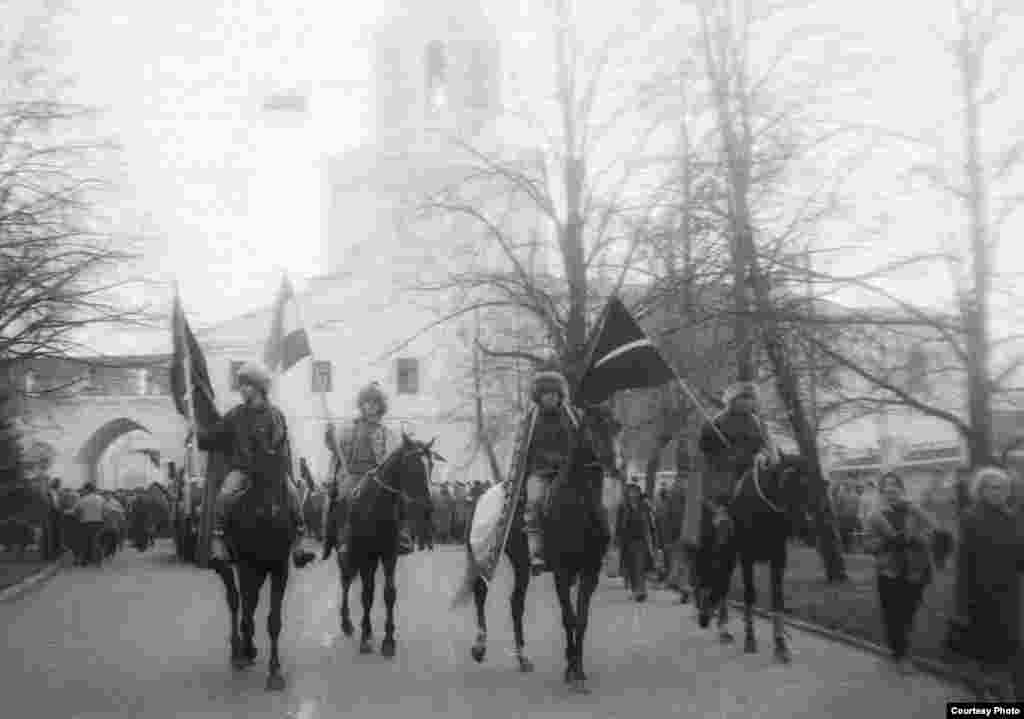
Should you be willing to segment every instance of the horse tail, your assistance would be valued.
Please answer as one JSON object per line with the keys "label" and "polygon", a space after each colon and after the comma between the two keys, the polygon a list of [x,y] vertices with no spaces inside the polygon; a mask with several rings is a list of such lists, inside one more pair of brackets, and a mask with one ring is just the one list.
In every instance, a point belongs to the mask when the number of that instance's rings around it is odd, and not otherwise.
{"label": "horse tail", "polygon": [[[466,606],[472,597],[476,583],[482,575],[471,546],[471,534],[467,527],[463,542],[465,557],[465,566],[462,579],[461,579],[450,604],[450,609],[454,610]],[[471,528],[475,507],[471,510],[467,526]]]}

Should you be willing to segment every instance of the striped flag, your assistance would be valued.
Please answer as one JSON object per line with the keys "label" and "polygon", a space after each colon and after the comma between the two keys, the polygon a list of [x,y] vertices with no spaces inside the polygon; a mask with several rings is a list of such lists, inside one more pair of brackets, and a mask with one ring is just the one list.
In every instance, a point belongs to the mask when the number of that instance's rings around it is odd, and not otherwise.
{"label": "striped flag", "polygon": [[618,297],[613,296],[609,300],[588,350],[589,361],[579,383],[575,397],[578,404],[604,402],[619,390],[655,387],[677,379],[676,373],[663,357]]}
{"label": "striped flag", "polygon": [[271,371],[284,373],[301,360],[312,355],[308,334],[300,322],[297,303],[291,283],[285,275],[275,305],[271,329],[264,353],[264,362]]}

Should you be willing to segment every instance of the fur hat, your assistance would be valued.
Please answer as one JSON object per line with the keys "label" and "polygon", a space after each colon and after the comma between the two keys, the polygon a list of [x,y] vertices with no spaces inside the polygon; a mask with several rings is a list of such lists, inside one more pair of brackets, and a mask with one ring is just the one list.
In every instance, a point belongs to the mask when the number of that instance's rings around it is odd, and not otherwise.
{"label": "fur hat", "polygon": [[270,391],[271,377],[267,369],[261,364],[257,362],[247,362],[238,371],[237,378],[239,385],[246,383],[256,387],[266,394]]}
{"label": "fur hat", "polygon": [[534,402],[539,403],[541,395],[547,392],[558,392],[563,400],[568,399],[568,384],[566,378],[560,372],[548,370],[539,372],[533,376],[531,391],[531,396]]}
{"label": "fur hat", "polygon": [[1005,471],[997,467],[987,466],[978,469],[971,480],[970,490],[970,494],[973,501],[978,502],[980,499],[981,490],[986,483],[994,480],[1009,483],[1013,482],[1010,475]]}
{"label": "fur hat", "polygon": [[727,387],[723,393],[723,401],[729,407],[735,399],[742,396],[747,396],[751,397],[756,401],[760,401],[760,394],[757,385],[752,382],[738,382]]}
{"label": "fur hat", "polygon": [[387,397],[378,382],[374,381],[363,387],[359,392],[357,396],[357,406],[361,406],[366,402],[375,401],[380,405],[382,414],[386,414],[388,409]]}

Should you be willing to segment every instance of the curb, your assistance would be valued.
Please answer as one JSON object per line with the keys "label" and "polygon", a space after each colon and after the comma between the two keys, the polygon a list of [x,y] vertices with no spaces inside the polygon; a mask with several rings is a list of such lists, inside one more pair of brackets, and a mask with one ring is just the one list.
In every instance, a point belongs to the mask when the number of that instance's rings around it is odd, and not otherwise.
{"label": "curb", "polygon": [[66,557],[62,557],[52,562],[46,567],[38,572],[0,591],[0,603],[13,602],[32,590],[43,585],[58,573],[64,566]]}
{"label": "curb", "polygon": [[[783,614],[783,620],[786,625],[800,631],[806,632],[837,643],[841,643],[884,658],[889,656],[889,650],[880,645],[865,639],[804,620],[794,618]],[[980,698],[984,688],[975,676],[965,673],[946,663],[925,657],[909,656],[910,660],[918,669],[948,681],[962,685]],[[754,606],[753,613],[763,619],[772,620],[772,613]],[[738,611],[743,611],[743,603],[729,599],[729,606]]]}

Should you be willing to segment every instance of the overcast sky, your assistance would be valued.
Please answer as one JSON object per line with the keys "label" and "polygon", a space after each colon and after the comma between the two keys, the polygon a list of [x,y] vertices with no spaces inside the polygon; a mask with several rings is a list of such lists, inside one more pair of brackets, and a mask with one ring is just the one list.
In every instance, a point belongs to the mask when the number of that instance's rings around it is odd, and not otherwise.
{"label": "overcast sky", "polygon": [[[182,0],[172,3],[140,3],[133,0],[81,0],[65,19],[57,43],[63,58],[61,70],[75,76],[74,98],[104,108],[103,129],[124,145],[114,178],[120,189],[106,208],[121,233],[142,233],[156,238],[147,249],[146,270],[164,280],[179,279],[189,312],[200,325],[222,320],[269,302],[284,268],[302,285],[305,279],[322,271],[319,162],[325,154],[353,147],[369,138],[369,31],[380,17],[395,11],[396,3],[304,3],[293,0]],[[813,19],[841,25],[880,66],[866,70],[858,82],[871,90],[855,99],[835,99],[835,114],[913,134],[933,129],[955,153],[958,149],[955,70],[927,25],[950,26],[943,0],[901,5],[890,0],[828,1]],[[889,254],[933,250],[944,234],[963,238],[963,219],[951,203],[940,204],[934,194],[895,195],[907,188],[901,177],[910,155],[890,146],[850,180],[855,201],[853,216],[830,224],[821,244],[850,245],[883,211],[889,215],[889,240],[831,255],[831,267],[847,271],[876,264]],[[517,75],[508,87],[540,88],[540,77],[550,77],[550,58],[540,2],[487,2],[485,6],[504,42],[504,69]],[[623,3],[583,16],[581,35],[591,41],[615,25],[641,22],[633,4],[661,16],[660,29],[691,23],[681,2]],[[270,120],[259,108],[268,93],[296,87],[308,94],[310,112],[303,118]],[[1001,140],[1022,127],[1019,100],[992,113],[987,136]],[[948,279],[933,276],[902,281],[900,290],[923,302],[948,293]],[[999,257],[999,267],[1017,266],[1024,254],[1011,232],[1019,223],[1008,225]],[[864,305],[876,301],[862,293],[846,293],[843,300]],[[1004,331],[1013,323],[1006,308],[996,315]],[[803,58],[810,65],[828,60],[809,51]],[[641,44],[678,50],[681,43],[657,44]],[[774,40],[765,35],[763,53],[770,51]]]}

